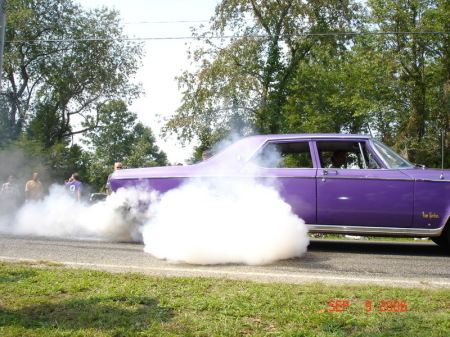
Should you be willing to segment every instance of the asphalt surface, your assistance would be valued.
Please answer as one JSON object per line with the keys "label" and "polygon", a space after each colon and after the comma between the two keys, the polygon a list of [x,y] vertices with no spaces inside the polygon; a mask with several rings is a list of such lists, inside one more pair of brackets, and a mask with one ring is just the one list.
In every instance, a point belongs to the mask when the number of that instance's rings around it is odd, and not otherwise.
{"label": "asphalt surface", "polygon": [[184,264],[173,264],[153,257],[143,251],[143,244],[132,243],[58,239],[53,238],[0,235],[0,261],[49,261],[63,264],[71,268],[83,268],[119,272],[136,272],[150,275],[173,276],[210,277],[253,280],[259,282],[273,282],[296,283],[322,282],[330,285],[359,284],[374,284],[386,286],[429,288],[450,288],[450,255],[434,243],[420,241],[408,243],[400,242],[384,242],[361,240],[355,241],[312,239],[307,251],[302,257],[279,261],[268,265],[252,266],[233,264],[207,266]]}

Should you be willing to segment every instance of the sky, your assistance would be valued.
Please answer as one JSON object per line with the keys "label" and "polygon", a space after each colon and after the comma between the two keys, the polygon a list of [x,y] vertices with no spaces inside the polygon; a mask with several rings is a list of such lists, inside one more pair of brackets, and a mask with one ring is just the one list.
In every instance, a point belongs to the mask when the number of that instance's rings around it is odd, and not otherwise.
{"label": "sky", "polygon": [[137,73],[136,81],[142,83],[145,93],[141,98],[135,101],[129,110],[138,114],[139,121],[151,128],[157,140],[157,145],[167,154],[170,163],[184,163],[192,154],[194,143],[188,144],[184,147],[176,140],[176,136],[172,136],[165,140],[160,137],[161,129],[164,125],[164,119],[173,115],[181,102],[181,92],[174,77],[181,75],[183,70],[191,69],[187,54],[188,46],[191,41],[191,32],[190,27],[197,27],[202,24],[206,25],[213,14],[218,1],[214,0],[92,0],[74,0],[86,9],[105,6],[120,12],[125,34],[131,38],[153,39],[143,41],[146,55],[143,61],[143,65]]}

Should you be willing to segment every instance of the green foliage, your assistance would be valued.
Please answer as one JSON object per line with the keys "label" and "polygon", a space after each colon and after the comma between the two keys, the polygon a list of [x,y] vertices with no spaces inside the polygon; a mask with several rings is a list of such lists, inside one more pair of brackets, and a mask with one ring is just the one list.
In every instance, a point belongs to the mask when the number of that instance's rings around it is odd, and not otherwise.
{"label": "green foliage", "polygon": [[[403,2],[393,0],[345,1],[321,0],[310,1],[270,0],[228,0],[218,2],[208,30],[194,32],[195,41],[188,55],[197,66],[195,71],[182,73],[177,80],[183,91],[182,105],[163,131],[177,134],[182,142],[196,138],[201,142],[191,161],[199,160],[202,150],[233,134],[296,132],[370,132],[412,161],[436,168],[441,162],[441,134],[444,129],[445,167],[450,166],[450,33],[450,3],[443,0],[418,0]],[[128,161],[126,165],[136,167],[166,164],[166,156],[155,147],[152,132],[138,123],[136,116],[127,112],[126,106],[141,93],[140,87],[131,83],[143,53],[141,44],[127,40],[122,31],[117,12],[103,8],[85,11],[72,0],[9,0],[7,4],[6,40],[2,89],[0,93],[0,150],[25,144],[25,157],[35,158],[31,143],[41,148],[39,163],[59,180],[75,169],[84,173],[88,164],[91,183],[101,187],[115,161]],[[90,153],[82,153],[68,145],[74,136],[80,134],[91,140]],[[107,118],[112,120],[103,134]],[[368,34],[344,35],[354,31]],[[424,32],[448,32],[437,34],[421,34]]]}
{"label": "green foliage", "polygon": [[[228,129],[244,135],[255,132],[264,133],[288,132],[289,128],[284,108],[291,92],[292,82],[296,77],[299,70],[299,65],[314,56],[311,52],[314,46],[332,46],[337,49],[344,48],[339,38],[327,36],[302,36],[306,32],[316,32],[327,33],[344,31],[354,26],[358,7],[353,1],[314,1],[305,3],[285,0],[281,1],[221,1],[212,20],[210,31],[197,36],[206,40],[206,47],[195,50],[190,55],[198,65],[198,70],[193,73],[185,72],[178,78],[180,86],[184,88],[182,104],[177,113],[168,123],[166,132],[178,132],[181,139],[201,138],[203,130],[208,129],[212,135],[218,129]],[[240,128],[236,131],[236,116],[241,120]],[[223,38],[224,34],[231,37],[227,39]],[[220,44],[216,45],[214,40],[219,40]]]}
{"label": "green foliage", "polygon": [[34,116],[26,127],[26,137],[40,142],[47,149],[55,145],[55,143],[68,141],[71,130],[71,127],[64,122],[61,118],[62,117],[53,107],[49,102],[48,104],[38,104],[35,115]]}
{"label": "green foliage", "polygon": [[4,182],[9,175],[14,175],[16,179],[17,183],[24,186],[25,182],[29,180],[34,172],[39,172],[42,180],[47,183],[50,176],[47,172],[45,161],[42,155],[43,151],[42,145],[38,142],[22,138],[14,142],[10,142],[0,152],[0,180]]}
{"label": "green foliage", "polygon": [[98,107],[98,119],[90,118],[82,125],[88,130],[84,135],[88,140],[89,148],[101,153],[109,164],[113,165],[116,161],[122,161],[123,159],[131,149],[133,137],[132,131],[137,119],[137,115],[128,111],[125,102],[115,100]]}
{"label": "green foliage", "polygon": [[390,144],[399,149],[406,149],[405,154],[411,161],[429,164],[433,166],[437,165],[436,146],[439,142],[441,131],[449,128],[449,118],[448,109],[450,105],[448,90],[448,85],[450,78],[450,39],[449,34],[419,34],[423,32],[448,32],[450,27],[449,8],[448,2],[437,0],[418,0],[402,3],[390,0],[372,0],[368,2],[372,9],[372,16],[370,22],[383,32],[409,32],[413,34],[379,35],[374,41],[377,47],[377,52],[374,57],[384,61],[384,68],[386,72],[384,90],[390,93],[390,100],[385,100],[386,110],[392,111],[393,121],[395,125],[391,134],[385,136]]}
{"label": "green foliage", "polygon": [[146,167],[163,166],[168,165],[167,155],[156,146],[156,140],[150,128],[146,127],[141,123],[137,123],[134,127],[133,132],[134,144],[129,153],[125,157],[125,163],[130,167]]}
{"label": "green foliage", "polygon": [[88,130],[84,135],[84,143],[88,145],[90,152],[85,155],[85,160],[89,162],[89,183],[96,188],[101,190],[105,184],[107,177],[112,171],[115,162],[122,162],[125,167],[141,167],[162,166],[167,165],[167,156],[155,144],[156,141],[150,128],[146,127],[141,123],[137,123],[137,114],[128,111],[126,102],[114,100],[106,104],[98,107],[98,119],[88,118],[82,125]]}
{"label": "green foliage", "polygon": [[[2,88],[0,96],[0,148],[2,157],[15,156],[17,165],[6,165],[0,174],[4,176],[16,171],[16,176],[30,177],[32,172],[39,172],[42,180],[47,187],[54,182],[61,184],[74,172],[79,173],[82,181],[89,182],[88,173],[95,172],[96,165],[103,167],[101,182],[106,179],[106,165],[109,171],[113,161],[108,157],[106,162],[92,162],[93,157],[86,153],[77,145],[69,145],[76,135],[99,128],[99,113],[103,113],[102,106],[114,99],[129,102],[140,95],[142,89],[130,82],[138,69],[143,52],[141,44],[127,40],[122,30],[117,12],[104,7],[87,11],[71,0],[9,0],[7,4],[6,42],[5,47]],[[118,143],[110,144],[105,138],[98,141],[99,151],[112,153],[112,157],[123,157],[123,150]],[[85,129],[79,129],[80,120],[84,121]],[[129,122],[134,123],[137,116],[132,116]],[[134,140],[130,136],[127,144]]]}
{"label": "green foliage", "polygon": [[34,172],[38,172],[46,190],[54,183],[62,185],[64,181],[69,178],[72,173],[76,172],[80,174],[81,178],[85,177],[87,173],[87,167],[82,158],[82,149],[77,145],[70,146],[65,142],[53,144],[51,147],[46,148],[42,142],[24,137],[22,137],[16,141],[11,142],[0,151],[0,178],[2,182],[10,175],[14,175],[19,185],[24,185],[31,177]]}
{"label": "green foliage", "polygon": [[21,126],[21,121],[19,121],[12,126],[10,125],[9,120],[9,115],[8,106],[6,102],[5,103],[5,98],[0,95],[0,150],[7,146],[12,140],[18,139],[20,134]]}
{"label": "green foliage", "polygon": [[[441,131],[446,130],[446,153],[449,149],[450,65],[450,6],[447,0],[417,0],[406,2],[391,0],[373,0],[366,2],[364,8],[352,1],[339,2],[323,0],[305,2],[232,0],[218,2],[209,32],[193,34],[206,43],[190,52],[189,56],[198,66],[195,72],[185,72],[178,78],[184,97],[177,113],[167,124],[166,132],[176,132],[182,140],[199,139],[202,147],[210,144],[212,139],[228,130],[244,135],[255,133],[304,132],[371,133],[405,155],[411,161],[438,167],[440,161],[439,147]],[[344,34],[349,31],[364,33],[359,35]],[[236,130],[236,118],[241,121],[241,127]],[[422,34],[426,32],[444,32],[437,34]]]}
{"label": "green foliage", "polygon": [[48,145],[55,144],[83,130],[73,130],[72,125],[75,116],[85,118],[96,112],[95,106],[113,98],[130,99],[138,96],[140,92],[139,88],[129,82],[138,69],[142,50],[141,45],[131,41],[127,41],[123,35],[117,12],[104,8],[85,11],[72,0],[51,0],[47,1],[31,0],[12,0],[7,2],[7,16],[4,66],[2,98],[6,105],[2,111],[2,121],[22,131],[23,121],[35,121],[34,125],[30,125],[32,135],[42,137],[42,127],[50,130]]}
{"label": "green foliage", "polygon": [[88,173],[88,165],[83,159],[83,152],[81,147],[76,144],[70,146],[66,143],[62,142],[53,145],[50,149],[44,151],[47,166],[51,175],[52,182],[63,184],[64,180],[68,179],[75,172],[79,174],[81,181],[86,181],[86,177]]}
{"label": "green foliage", "polygon": [[[45,183],[56,182],[61,183],[74,172],[79,173],[82,181],[93,184],[97,188],[103,185],[115,161],[121,160],[131,166],[146,166],[165,165],[167,161],[166,155],[157,149],[151,130],[138,123],[136,115],[128,112],[125,104],[140,95],[140,87],[132,84],[131,80],[139,67],[142,54],[142,45],[128,40],[123,35],[117,12],[103,8],[85,11],[72,0],[26,1],[11,0],[7,2],[7,15],[4,77],[1,100],[3,104],[0,113],[0,145],[6,157],[12,148],[20,148],[22,157],[31,159],[25,165],[23,175],[29,175],[29,171],[39,171]],[[83,153],[81,146],[68,144],[79,133],[90,139],[91,153]],[[82,117],[82,129],[74,128]],[[7,167],[4,174],[12,169]]]}
{"label": "green foliage", "polygon": [[366,77],[369,71],[367,65],[360,65],[361,59],[354,54],[345,51],[337,56],[335,50],[331,47],[321,46],[313,49],[314,59],[299,65],[299,70],[296,77],[292,82],[291,89],[291,94],[285,107],[287,131],[291,132],[316,133],[356,133],[368,130],[368,111],[374,107],[374,102],[367,97],[369,88],[365,84]]}

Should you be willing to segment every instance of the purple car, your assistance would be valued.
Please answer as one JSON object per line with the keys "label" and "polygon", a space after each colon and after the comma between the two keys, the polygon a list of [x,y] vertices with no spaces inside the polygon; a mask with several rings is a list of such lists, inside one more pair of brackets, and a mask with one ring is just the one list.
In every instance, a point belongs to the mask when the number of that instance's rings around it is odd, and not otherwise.
{"label": "purple car", "polygon": [[208,160],[196,165],[118,170],[109,178],[113,192],[123,187],[142,186],[147,189],[155,190],[163,194],[193,178],[257,179],[261,183],[271,183],[275,180],[282,198],[292,207],[292,212],[304,220],[310,233],[326,233],[377,236],[428,237],[440,245],[450,247],[450,170],[426,169],[412,164],[377,140],[365,135],[321,134],[286,134],[282,135],[262,135],[245,138],[233,144]]}

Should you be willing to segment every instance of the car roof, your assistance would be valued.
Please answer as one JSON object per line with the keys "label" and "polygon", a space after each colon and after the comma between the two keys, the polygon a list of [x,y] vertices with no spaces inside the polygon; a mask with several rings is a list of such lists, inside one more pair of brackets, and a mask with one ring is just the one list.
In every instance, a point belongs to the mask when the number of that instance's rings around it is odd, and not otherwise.
{"label": "car roof", "polygon": [[362,139],[367,139],[372,138],[368,135],[360,134],[350,134],[328,133],[305,133],[301,134],[274,134],[262,135],[250,136],[244,139],[257,138],[255,139],[268,140],[295,139],[299,138],[304,139],[326,139],[331,138],[336,139],[334,138],[351,139],[355,138]]}
{"label": "car roof", "polygon": [[246,137],[227,145],[223,143],[222,150],[208,160],[194,165],[163,167],[139,168],[114,171],[113,178],[118,179],[122,179],[126,178],[137,179],[148,176],[156,177],[177,176],[183,176],[193,174],[215,174],[223,168],[226,162],[227,173],[231,168],[238,169],[266,143],[272,141],[279,141],[301,139],[305,140],[324,139],[340,139],[344,140],[349,139],[368,139],[372,137],[366,135],[346,134],[270,134],[266,135],[258,135]]}

